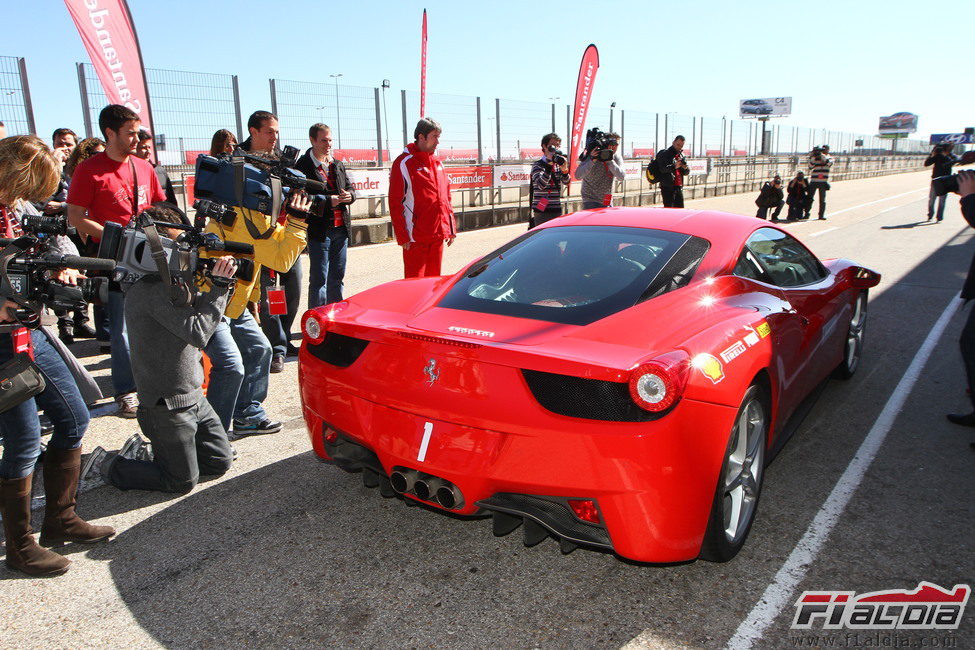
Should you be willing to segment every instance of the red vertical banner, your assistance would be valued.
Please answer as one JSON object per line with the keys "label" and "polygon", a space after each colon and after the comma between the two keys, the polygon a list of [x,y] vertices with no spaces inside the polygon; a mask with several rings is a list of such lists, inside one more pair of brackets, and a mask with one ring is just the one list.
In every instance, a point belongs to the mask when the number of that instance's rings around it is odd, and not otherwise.
{"label": "red vertical banner", "polygon": [[65,4],[77,28],[109,103],[125,105],[139,115],[141,122],[153,133],[149,96],[142,57],[134,24],[125,0],[65,0]]}
{"label": "red vertical banner", "polygon": [[427,13],[425,8],[423,12],[422,25],[421,48],[421,64],[420,87],[420,118],[426,117],[426,80],[427,58]]}
{"label": "red vertical banner", "polygon": [[571,146],[569,155],[570,171],[570,182],[579,163],[578,157],[580,149],[583,145],[584,130],[593,92],[596,75],[599,67],[599,57],[597,47],[591,43],[586,49],[583,55],[578,78],[572,117]]}

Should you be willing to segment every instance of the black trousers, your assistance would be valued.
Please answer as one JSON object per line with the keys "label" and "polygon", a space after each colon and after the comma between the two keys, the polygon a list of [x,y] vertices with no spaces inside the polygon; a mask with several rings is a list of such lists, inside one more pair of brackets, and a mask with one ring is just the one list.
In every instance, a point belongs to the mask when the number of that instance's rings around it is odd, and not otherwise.
{"label": "black trousers", "polygon": [[684,208],[684,200],[682,190],[682,186],[676,186],[660,185],[660,191],[662,196],[664,207],[675,208]]}
{"label": "black trousers", "polygon": [[967,378],[968,386],[971,392],[969,396],[975,407],[975,308],[971,308],[968,317],[962,330],[959,342],[960,344],[961,354]]}
{"label": "black trousers", "polygon": [[811,212],[817,190],[819,193],[819,207],[818,216],[821,217],[825,216],[826,206],[826,193],[828,189],[826,182],[816,181],[809,183],[805,215],[808,217]]}
{"label": "black trousers", "polygon": [[268,311],[266,296],[266,290],[274,287],[270,270],[265,267],[261,269],[261,282],[264,289],[263,298],[259,307],[261,329],[267,337],[273,349],[273,355],[285,355],[291,339],[291,330],[298,313],[303,281],[302,277],[301,260],[299,257],[289,272],[275,274],[285,292],[286,306],[287,310],[285,315],[271,315]]}
{"label": "black trousers", "polygon": [[[765,220],[768,216],[768,210],[771,209],[767,206],[762,206],[758,208],[756,216],[761,219]],[[777,219],[783,208],[786,202],[783,201],[779,201],[775,207],[771,219]]]}
{"label": "black trousers", "polygon": [[539,211],[532,208],[529,220],[529,229],[546,222],[557,217],[562,216],[561,206],[557,208],[551,208],[544,211]]}

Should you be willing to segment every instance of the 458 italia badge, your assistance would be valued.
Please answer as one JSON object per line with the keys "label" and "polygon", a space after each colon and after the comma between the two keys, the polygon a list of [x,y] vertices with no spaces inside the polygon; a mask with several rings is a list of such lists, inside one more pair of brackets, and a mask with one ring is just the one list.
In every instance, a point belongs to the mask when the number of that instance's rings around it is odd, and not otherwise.
{"label": "458 italia badge", "polygon": [[430,387],[436,382],[439,377],[439,371],[437,367],[435,359],[431,358],[423,370],[424,373],[427,377],[427,383]]}

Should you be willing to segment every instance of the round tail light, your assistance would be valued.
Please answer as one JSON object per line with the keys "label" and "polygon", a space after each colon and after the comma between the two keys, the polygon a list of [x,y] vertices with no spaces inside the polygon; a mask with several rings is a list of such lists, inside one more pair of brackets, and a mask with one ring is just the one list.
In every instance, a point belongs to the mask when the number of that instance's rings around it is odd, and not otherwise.
{"label": "round tail light", "polygon": [[650,412],[661,412],[673,406],[680,398],[686,386],[689,366],[689,355],[682,351],[675,351],[655,358],[638,366],[631,374],[629,382],[629,391],[632,399],[641,408]]}
{"label": "round tail light", "polygon": [[341,301],[308,310],[302,317],[302,331],[309,343],[314,345],[322,342],[329,327],[329,323],[333,320],[350,305],[347,301]]}

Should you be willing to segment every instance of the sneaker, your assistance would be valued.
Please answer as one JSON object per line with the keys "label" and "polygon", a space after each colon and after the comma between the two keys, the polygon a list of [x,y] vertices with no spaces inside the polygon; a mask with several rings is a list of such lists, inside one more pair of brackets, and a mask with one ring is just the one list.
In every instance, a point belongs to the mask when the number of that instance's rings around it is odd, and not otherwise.
{"label": "sneaker", "polygon": [[236,436],[240,436],[277,433],[283,429],[283,423],[279,421],[273,421],[268,418],[265,418],[258,422],[254,422],[240,421],[235,419],[233,423],[233,432]]}
{"label": "sneaker", "polygon": [[137,411],[139,405],[137,396],[135,392],[128,393],[116,397],[115,400],[118,406],[118,411],[114,414],[123,418],[131,419],[136,417]]}
{"label": "sneaker", "polygon": [[274,355],[271,362],[270,367],[270,373],[279,373],[283,372],[284,368],[284,363],[285,357],[282,355]]}
{"label": "sneaker", "polygon": [[121,456],[115,452],[108,452],[103,448],[98,446],[91,452],[81,468],[79,475],[80,480],[85,483],[90,487],[94,484],[111,484],[109,477],[112,470],[115,464]]}
{"label": "sneaker", "polygon": [[137,433],[131,436],[122,446],[118,453],[120,457],[131,459],[139,459],[139,453],[143,446],[149,444]]}
{"label": "sneaker", "polygon": [[150,462],[154,461],[154,456],[151,443],[141,439],[141,444],[135,451],[135,460]]}

